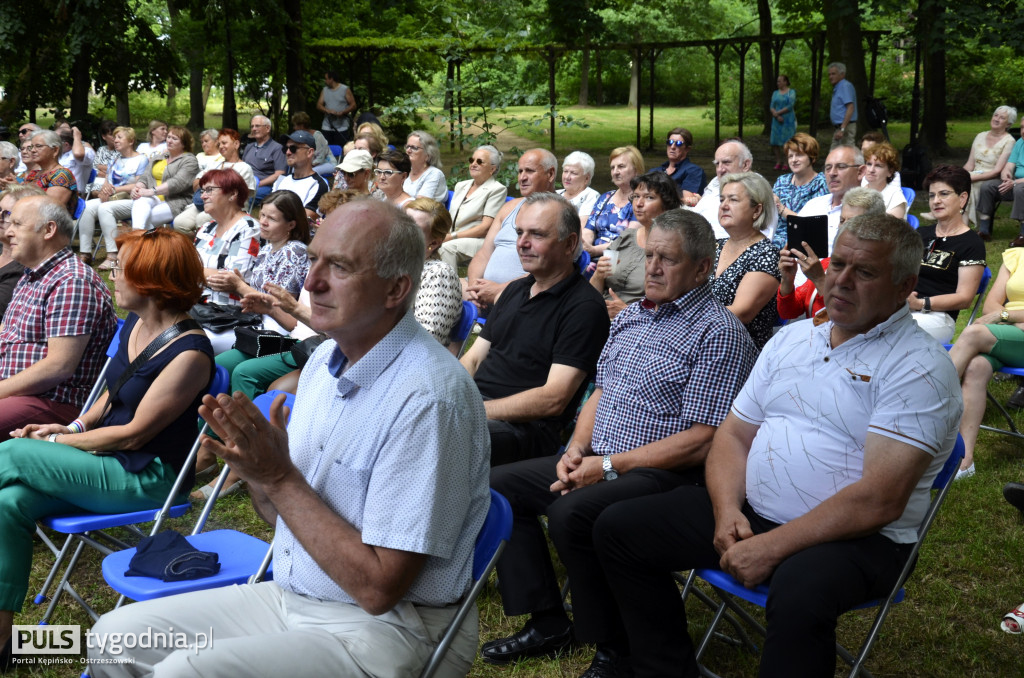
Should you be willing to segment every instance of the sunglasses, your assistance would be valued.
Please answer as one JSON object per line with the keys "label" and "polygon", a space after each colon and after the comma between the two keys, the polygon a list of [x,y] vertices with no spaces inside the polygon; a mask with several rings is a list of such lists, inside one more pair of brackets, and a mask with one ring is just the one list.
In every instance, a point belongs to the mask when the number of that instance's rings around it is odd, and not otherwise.
{"label": "sunglasses", "polygon": [[667,147],[684,147],[687,145],[686,142],[678,140],[667,140]]}
{"label": "sunglasses", "polygon": [[470,161],[471,166],[472,165],[482,165],[487,164],[487,161],[483,159],[475,158]]}
{"label": "sunglasses", "polygon": [[291,153],[296,153],[300,150],[304,150],[310,147],[305,146],[301,146],[290,144],[285,147],[286,152]]}

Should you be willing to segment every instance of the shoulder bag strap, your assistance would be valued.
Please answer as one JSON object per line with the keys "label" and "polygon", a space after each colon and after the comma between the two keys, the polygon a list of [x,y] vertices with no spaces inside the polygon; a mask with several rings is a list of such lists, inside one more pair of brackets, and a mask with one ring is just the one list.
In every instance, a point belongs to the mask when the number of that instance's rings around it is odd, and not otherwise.
{"label": "shoulder bag strap", "polygon": [[201,326],[192,318],[188,318],[177,323],[167,329],[154,339],[136,358],[121,375],[117,381],[108,391],[107,403],[103,416],[105,416],[121,387],[133,376],[136,371],[158,351],[182,333],[193,330],[202,330]]}

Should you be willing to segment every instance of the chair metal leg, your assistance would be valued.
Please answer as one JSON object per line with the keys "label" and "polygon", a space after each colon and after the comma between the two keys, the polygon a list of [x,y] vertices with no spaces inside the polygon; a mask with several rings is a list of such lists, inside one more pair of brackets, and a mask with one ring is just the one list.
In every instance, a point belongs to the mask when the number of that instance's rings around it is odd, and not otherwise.
{"label": "chair metal leg", "polygon": [[996,407],[1007,423],[1009,430],[1001,429],[983,424],[980,427],[981,429],[1014,437],[1024,439],[1024,433],[1019,431],[1014,422],[1011,415],[1001,403],[988,391],[986,394],[989,401]]}
{"label": "chair metal leg", "polygon": [[37,533],[41,538],[55,554],[56,558],[39,592],[34,599],[34,603],[38,605],[47,600],[49,590],[54,580],[70,549],[73,539],[73,535],[68,535],[63,545],[58,551],[56,547],[42,531],[37,525]]}

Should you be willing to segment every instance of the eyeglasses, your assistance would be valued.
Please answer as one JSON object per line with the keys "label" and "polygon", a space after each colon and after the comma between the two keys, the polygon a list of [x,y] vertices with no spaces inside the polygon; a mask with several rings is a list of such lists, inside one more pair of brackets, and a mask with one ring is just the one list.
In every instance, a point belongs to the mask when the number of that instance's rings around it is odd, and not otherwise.
{"label": "eyeglasses", "polygon": [[823,169],[827,173],[832,171],[833,169],[839,171],[844,171],[853,168],[859,167],[862,165],[858,164],[836,163],[838,164],[826,164]]}
{"label": "eyeglasses", "polygon": [[117,278],[122,270],[122,267],[115,264],[109,269],[110,273],[110,279],[112,280]]}
{"label": "eyeglasses", "polygon": [[679,140],[667,140],[667,147],[683,147],[687,145],[686,142]]}
{"label": "eyeglasses", "polygon": [[931,201],[937,199],[944,200],[955,194],[955,192],[951,190],[941,190],[936,193],[928,193],[928,200]]}
{"label": "eyeglasses", "polygon": [[43,149],[48,147],[44,144],[29,144],[31,145],[22,146],[23,150],[38,150]]}
{"label": "eyeglasses", "polygon": [[421,146],[410,145],[406,145],[405,147],[405,151],[407,152],[418,151],[423,150]]}
{"label": "eyeglasses", "polygon": [[250,128],[255,128],[259,127],[260,128],[267,127],[271,126],[269,124],[261,123],[252,123]]}
{"label": "eyeglasses", "polygon": [[212,195],[214,191],[221,188],[221,187],[213,185],[207,185],[199,189],[200,195]]}
{"label": "eyeglasses", "polygon": [[373,169],[375,176],[389,178],[394,175],[403,173],[398,170],[389,169],[387,170],[377,169]]}

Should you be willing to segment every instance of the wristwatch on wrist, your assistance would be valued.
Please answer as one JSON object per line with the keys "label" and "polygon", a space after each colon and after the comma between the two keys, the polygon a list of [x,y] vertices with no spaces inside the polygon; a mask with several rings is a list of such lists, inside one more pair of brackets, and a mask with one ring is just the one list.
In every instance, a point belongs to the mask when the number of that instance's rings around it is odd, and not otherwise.
{"label": "wristwatch on wrist", "polygon": [[1010,322],[1009,318],[1009,314],[1007,310],[1005,308],[1000,314],[1000,323],[1008,323]]}
{"label": "wristwatch on wrist", "polygon": [[58,433],[51,433],[46,439],[50,442],[56,442],[57,437],[61,434]]}
{"label": "wristwatch on wrist", "polygon": [[923,297],[923,306],[921,312],[926,313],[930,313],[932,309],[931,308],[931,301],[930,297]]}
{"label": "wristwatch on wrist", "polygon": [[602,466],[603,472],[603,479],[606,481],[610,481],[619,477],[611,462],[611,454],[607,454],[603,456]]}

